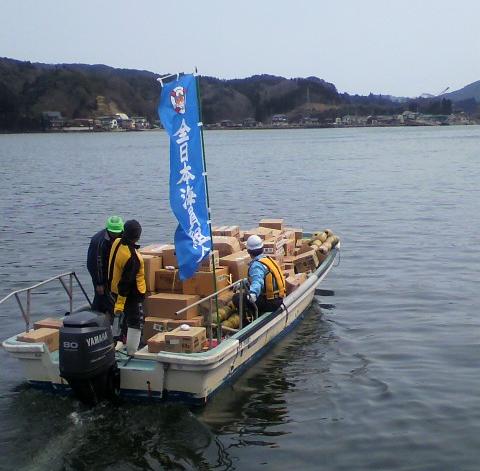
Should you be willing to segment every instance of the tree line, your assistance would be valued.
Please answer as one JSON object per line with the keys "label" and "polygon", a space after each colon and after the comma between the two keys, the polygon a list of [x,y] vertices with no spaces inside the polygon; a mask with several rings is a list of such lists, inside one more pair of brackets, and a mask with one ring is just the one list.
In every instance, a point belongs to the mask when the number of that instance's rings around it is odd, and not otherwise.
{"label": "tree line", "polygon": [[[60,111],[65,118],[92,118],[102,115],[121,112],[131,116],[144,116],[151,122],[158,121],[157,110],[160,87],[156,79],[158,75],[151,72],[126,69],[117,69],[101,65],[63,64],[52,65],[32,63],[0,58],[0,131],[36,131],[42,129],[42,111]],[[300,120],[306,116],[317,119],[322,123],[346,115],[373,115],[397,114],[407,110],[433,114],[450,114],[453,110],[452,101],[445,99],[394,100],[390,97],[371,94],[367,96],[340,94],[334,85],[316,77],[298,78],[289,79],[270,75],[256,75],[245,79],[225,80],[212,77],[200,77],[203,118],[204,124],[213,124],[225,119],[241,122],[248,117],[267,124],[275,114],[285,114],[292,122]],[[469,111],[473,105],[469,102]]]}

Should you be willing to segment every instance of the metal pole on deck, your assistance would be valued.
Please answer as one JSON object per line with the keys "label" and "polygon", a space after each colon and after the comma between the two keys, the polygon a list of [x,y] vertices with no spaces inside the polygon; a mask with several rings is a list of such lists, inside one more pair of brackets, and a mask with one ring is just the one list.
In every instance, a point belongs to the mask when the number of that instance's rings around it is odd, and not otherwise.
{"label": "metal pole on deck", "polygon": [[[195,80],[197,92],[198,104],[198,111],[200,122],[198,125],[200,126],[201,144],[202,151],[203,171],[205,186],[207,205],[208,219],[208,223],[212,245],[211,255],[213,270],[212,269],[214,293],[217,291],[216,274],[216,270],[213,249],[213,236],[211,220],[211,215],[208,186],[208,178],[204,146],[203,125],[202,116],[201,101],[199,77],[195,69]],[[215,294],[215,302],[217,326],[217,337],[219,344],[221,341],[221,322],[219,316],[218,296]]]}
{"label": "metal pole on deck", "polygon": [[72,273],[70,273],[69,278],[69,288],[70,292],[69,293],[69,304],[70,310],[69,314],[72,314],[73,310],[73,277]]}

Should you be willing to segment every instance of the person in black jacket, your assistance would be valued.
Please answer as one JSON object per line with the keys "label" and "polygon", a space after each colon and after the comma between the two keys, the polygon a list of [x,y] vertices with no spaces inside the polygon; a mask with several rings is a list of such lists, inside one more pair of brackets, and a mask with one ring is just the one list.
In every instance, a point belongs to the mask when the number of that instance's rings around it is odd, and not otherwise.
{"label": "person in black jacket", "polygon": [[122,235],[124,224],[122,218],[118,216],[112,216],[107,219],[106,228],[96,233],[91,239],[88,251],[87,260],[87,267],[92,279],[94,290],[94,298],[92,306],[92,310],[113,315],[114,302],[108,288],[108,266],[111,247],[114,240]]}

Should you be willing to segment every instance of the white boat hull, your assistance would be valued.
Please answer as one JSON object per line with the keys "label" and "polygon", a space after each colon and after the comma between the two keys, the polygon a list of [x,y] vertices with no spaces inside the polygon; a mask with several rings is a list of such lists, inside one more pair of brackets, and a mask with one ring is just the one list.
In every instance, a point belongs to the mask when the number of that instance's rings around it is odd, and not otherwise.
{"label": "white boat hull", "polygon": [[[117,355],[121,381],[120,385],[121,395],[161,400],[178,401],[199,405],[203,404],[224,385],[232,381],[284,336],[294,328],[312,302],[316,289],[332,267],[340,245],[337,245],[313,274],[295,291],[285,298],[283,309],[262,316],[212,350],[206,352],[189,354],[162,352],[155,354],[140,351],[131,360],[120,354]],[[15,335],[3,342],[3,348],[21,361],[26,378],[33,386],[45,388],[58,392],[66,392],[70,390],[67,384],[59,375],[58,352],[50,353],[44,344],[29,344],[18,342]]]}

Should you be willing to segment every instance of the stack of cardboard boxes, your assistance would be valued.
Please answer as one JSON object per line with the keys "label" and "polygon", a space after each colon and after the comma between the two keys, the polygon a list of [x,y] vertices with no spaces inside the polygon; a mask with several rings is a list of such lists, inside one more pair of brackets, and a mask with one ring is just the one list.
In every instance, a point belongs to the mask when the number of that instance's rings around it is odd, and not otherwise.
{"label": "stack of cardboard boxes", "polygon": [[[152,339],[149,343],[149,351],[159,351],[165,349],[169,351],[201,351],[198,342],[180,341],[171,343],[169,335],[177,335],[187,337],[194,334],[201,336],[196,329],[202,329],[204,314],[204,307],[194,304],[214,292],[215,284],[217,290],[224,288],[233,282],[247,277],[250,257],[245,248],[246,241],[250,235],[255,234],[263,238],[265,254],[275,259],[283,269],[286,277],[288,295],[298,288],[307,278],[308,273],[314,271],[327,255],[328,251],[338,243],[338,238],[328,230],[316,233],[311,239],[304,239],[302,229],[286,227],[283,219],[262,219],[257,227],[242,231],[239,226],[218,226],[212,228],[213,238],[213,261],[211,256],[204,260],[192,278],[183,281],[179,279],[178,266],[174,246],[170,244],[152,244],[140,249],[144,259],[148,294],[144,303],[145,319],[144,336],[146,341]],[[192,333],[187,335],[184,330],[179,334],[181,324],[188,324]],[[214,268],[216,280],[214,285],[213,276]]]}
{"label": "stack of cardboard boxes", "polygon": [[[147,294],[144,304],[144,311],[145,315],[143,336],[150,352],[156,352],[162,350],[189,353],[201,350],[205,341],[195,341],[205,336],[204,318],[197,303],[201,299],[212,294],[217,290],[227,287],[232,283],[228,266],[221,266],[221,256],[230,254],[236,251],[240,251],[239,234],[239,226],[229,226],[222,229],[222,235],[214,238],[214,249],[208,258],[202,261],[197,272],[190,279],[184,280],[180,279],[177,260],[174,246],[169,244],[152,244],[140,249],[144,260],[145,274],[147,285]],[[187,337],[195,334],[192,342],[169,340],[171,335],[181,335]],[[179,330],[181,326],[189,325],[189,330]],[[230,234],[236,234],[236,238]],[[215,282],[213,275],[215,270]]]}
{"label": "stack of cardboard boxes", "polygon": [[25,332],[17,336],[17,340],[20,341],[30,343],[44,343],[50,352],[53,352],[59,349],[59,330],[63,325],[63,320],[59,318],[52,318],[50,317],[34,323],[34,330],[30,330],[29,332]]}
{"label": "stack of cardboard boxes", "polygon": [[[245,248],[246,241],[250,235],[255,234],[264,239],[264,252],[279,263],[286,277],[287,295],[293,292],[307,279],[308,273],[313,272],[325,258],[330,250],[338,244],[339,239],[329,229],[314,233],[310,239],[303,238],[303,229],[285,227],[283,219],[262,219],[257,227],[242,232],[238,226],[227,226],[213,227],[213,255],[203,260],[194,276],[187,280],[180,280],[175,249],[173,244],[152,244],[139,249],[143,256],[147,291],[144,307],[145,316],[144,337],[150,352],[168,351],[189,353],[201,351],[206,341],[204,322],[210,308],[208,303],[198,304],[198,301],[236,281],[247,277],[249,264],[251,259]],[[29,342],[44,342],[52,352],[58,349],[59,328],[63,324],[61,319],[48,318],[34,324],[35,330],[19,335],[18,340]],[[219,306],[226,311],[233,295],[230,290],[218,296]],[[212,278],[215,270],[215,284]]]}

